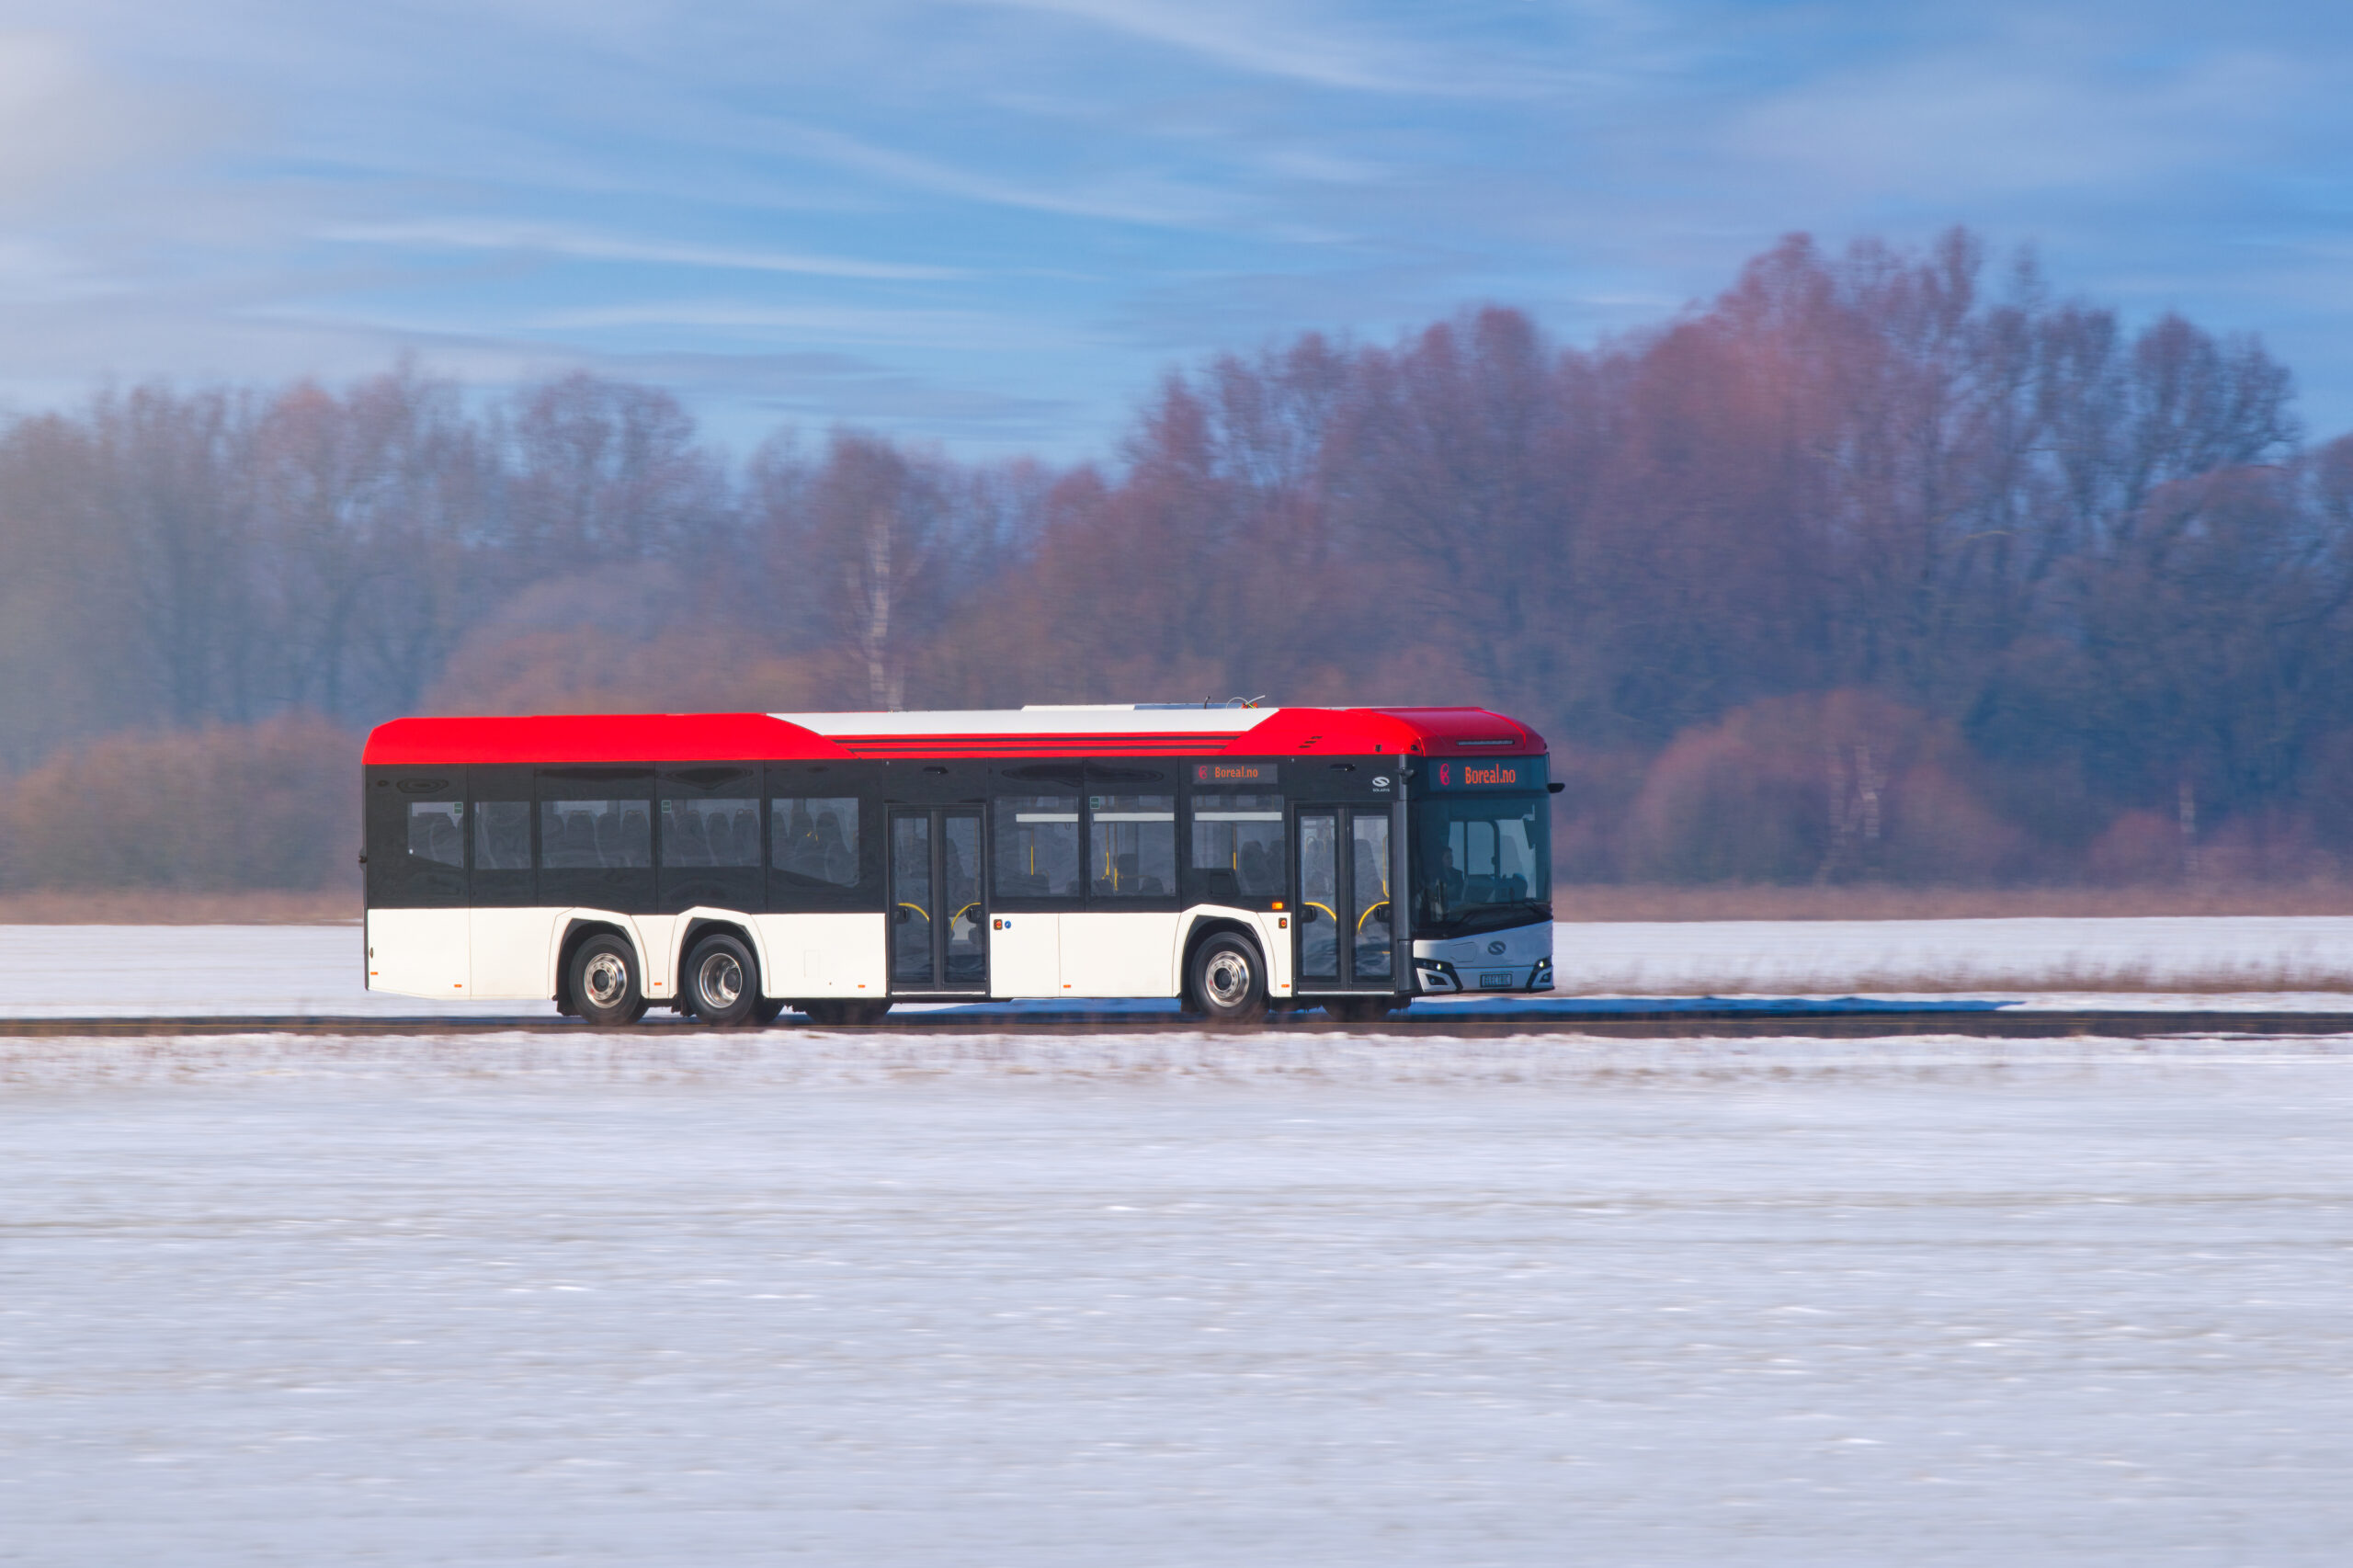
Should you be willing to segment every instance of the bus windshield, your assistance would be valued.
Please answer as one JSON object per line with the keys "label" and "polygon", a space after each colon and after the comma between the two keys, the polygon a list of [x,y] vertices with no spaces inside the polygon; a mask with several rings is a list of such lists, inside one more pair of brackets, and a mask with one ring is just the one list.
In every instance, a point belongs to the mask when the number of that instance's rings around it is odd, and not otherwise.
{"label": "bus windshield", "polygon": [[1549,801],[1545,795],[1427,797],[1412,804],[1415,825],[1413,928],[1416,937],[1455,937],[1551,919]]}

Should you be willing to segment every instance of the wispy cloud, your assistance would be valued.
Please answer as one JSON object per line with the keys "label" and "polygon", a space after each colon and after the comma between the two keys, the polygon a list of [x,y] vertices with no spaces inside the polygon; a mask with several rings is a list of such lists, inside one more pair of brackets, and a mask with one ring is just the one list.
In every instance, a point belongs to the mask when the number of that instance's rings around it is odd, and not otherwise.
{"label": "wispy cloud", "polygon": [[1090,337],[1051,322],[1019,317],[997,311],[856,307],[832,303],[796,306],[721,299],[691,298],[639,301],[539,312],[520,323],[529,330],[556,333],[618,328],[676,327],[781,335],[809,340],[933,347],[963,350],[1010,351],[1059,349],[1086,345]]}
{"label": "wispy cloud", "polygon": [[1204,187],[1181,184],[1130,173],[1116,183],[1072,181],[1058,185],[1015,179],[889,147],[836,130],[772,119],[765,126],[777,143],[806,157],[893,182],[901,186],[964,200],[1071,217],[1154,226],[1182,227],[1200,224],[1232,213],[1234,203]]}
{"label": "wispy cloud", "polygon": [[2338,94],[2342,82],[2282,51],[2212,50],[2153,67],[2120,71],[2109,59],[2111,43],[2075,26],[2033,17],[1971,46],[1812,79],[1753,106],[1726,124],[1722,150],[1731,156],[1769,161],[1855,188],[1933,188],[1948,197],[2077,189],[2114,196],[2120,182],[2177,181],[2194,169],[2247,165],[2283,137],[2315,93]]}
{"label": "wispy cloud", "polygon": [[530,253],[588,260],[874,280],[934,281],[970,277],[967,269],[866,260],[762,248],[749,249],[632,239],[553,225],[462,219],[428,219],[391,222],[344,224],[326,229],[322,237],[334,242],[432,249]]}
{"label": "wispy cloud", "polygon": [[1369,93],[1446,96],[1528,87],[1535,74],[1524,69],[1449,62],[1426,40],[1416,45],[1382,40],[1370,28],[1329,21],[1316,27],[1288,18],[1268,0],[1240,7],[1199,0],[1166,5],[1154,0],[961,0],[968,4],[1053,16],[1086,24],[1151,44],[1179,50],[1206,61],[1252,74],[1321,87]]}
{"label": "wispy cloud", "polygon": [[[802,403],[909,430],[970,392],[957,440],[1017,406],[1024,439],[1068,455],[1101,449],[1165,364],[1313,328],[1379,339],[1481,299],[1523,304],[1574,341],[1639,327],[1723,286],[1744,258],[1789,229],[1915,241],[1956,220],[1980,226],[1997,249],[2034,241],[2062,288],[2265,334],[2296,367],[2316,430],[2353,424],[2353,302],[2330,281],[2351,228],[2353,11],[2291,0],[1918,0],[1899,8],[1867,0],[405,0],[353,9],[302,0],[0,0],[50,30],[0,35],[0,398],[115,376],[345,374],[406,347],[455,373],[494,381],[524,363],[639,366],[740,432],[769,376],[797,375]],[[798,356],[855,356],[865,369],[826,378]]]}

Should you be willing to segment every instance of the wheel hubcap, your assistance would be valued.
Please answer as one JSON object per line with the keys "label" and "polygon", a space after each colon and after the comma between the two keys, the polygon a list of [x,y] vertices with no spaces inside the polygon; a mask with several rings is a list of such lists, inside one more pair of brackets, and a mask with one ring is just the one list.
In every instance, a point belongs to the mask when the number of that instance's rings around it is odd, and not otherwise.
{"label": "wheel hubcap", "polygon": [[1238,954],[1226,950],[1214,957],[1207,970],[1207,988],[1213,1002],[1222,1006],[1234,1006],[1247,996],[1251,981],[1249,966]]}
{"label": "wheel hubcap", "polygon": [[718,1008],[725,1008],[734,1004],[744,993],[744,975],[741,966],[732,955],[718,952],[706,959],[699,970],[699,987],[705,1001]]}
{"label": "wheel hubcap", "polygon": [[585,970],[586,988],[590,1000],[602,1008],[617,1005],[627,993],[628,972],[625,963],[617,956],[609,953],[599,953],[591,960]]}

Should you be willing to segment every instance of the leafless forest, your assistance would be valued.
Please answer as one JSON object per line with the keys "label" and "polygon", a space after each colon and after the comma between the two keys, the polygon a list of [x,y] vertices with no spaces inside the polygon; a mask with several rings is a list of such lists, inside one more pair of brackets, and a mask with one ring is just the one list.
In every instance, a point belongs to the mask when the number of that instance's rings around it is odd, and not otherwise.
{"label": "leafless forest", "polygon": [[347,875],[358,734],[398,712],[974,705],[1261,696],[1280,702],[1483,702],[1531,720],[1555,746],[1563,875],[1581,883],[2109,884],[2336,878],[2353,841],[2353,438],[2309,439],[2295,419],[2291,376],[2258,345],[2064,298],[1958,232],[1924,255],[1785,242],[1711,304],[1591,351],[1562,348],[1514,310],[1484,307],[1381,346],[1313,336],[1170,375],[1104,464],[973,463],[856,430],[779,435],[742,460],[714,449],[661,390],[574,374],[490,402],[409,368],[340,387],[133,386],[7,423],[0,441],[0,762],[6,767],[6,887],[316,888]]}

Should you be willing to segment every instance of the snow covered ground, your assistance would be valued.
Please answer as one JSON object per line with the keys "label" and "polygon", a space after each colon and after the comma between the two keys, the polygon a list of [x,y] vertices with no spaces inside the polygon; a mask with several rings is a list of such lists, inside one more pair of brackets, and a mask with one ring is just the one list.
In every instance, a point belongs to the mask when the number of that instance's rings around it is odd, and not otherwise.
{"label": "snow covered ground", "polygon": [[[2340,1008],[2353,1006],[2353,917],[1563,924],[1556,931],[1556,967],[1563,995],[1981,995],[2052,1005]],[[510,1015],[524,1008],[513,1003],[450,1003],[369,994],[362,989],[361,933],[352,926],[0,926],[0,1016],[269,1013]]]}
{"label": "snow covered ground", "polygon": [[1832,994],[1850,991],[1931,993],[1961,989],[2147,991],[2180,987],[2207,992],[2244,984],[2263,990],[2319,984],[2353,989],[2353,918],[2336,916],[2266,917],[2025,918],[1950,920],[1563,924],[1556,927],[1556,966],[1564,990],[1636,994]]}
{"label": "snow covered ground", "polygon": [[1442,1041],[1296,1034],[1037,1037],[667,1030],[619,1036],[0,1041],[0,1562],[81,1564],[451,1563],[1266,1564],[2334,1565],[2352,1535],[2353,1041]]}

